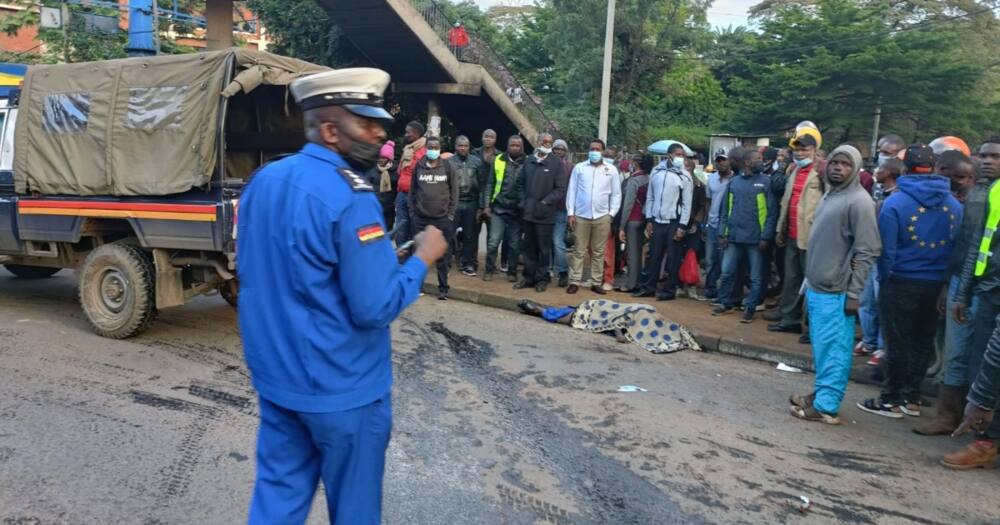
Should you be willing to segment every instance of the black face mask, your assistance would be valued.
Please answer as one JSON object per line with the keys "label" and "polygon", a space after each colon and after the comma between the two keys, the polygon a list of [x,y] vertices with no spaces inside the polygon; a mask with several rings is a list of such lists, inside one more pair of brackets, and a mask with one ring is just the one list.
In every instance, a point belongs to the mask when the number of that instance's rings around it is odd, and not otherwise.
{"label": "black face mask", "polygon": [[753,174],[760,174],[764,172],[764,167],[763,162],[756,161],[750,164],[750,169]]}
{"label": "black face mask", "polygon": [[366,171],[372,168],[377,162],[382,144],[369,144],[355,141],[352,145],[350,151],[345,155],[346,159],[351,166],[361,171]]}

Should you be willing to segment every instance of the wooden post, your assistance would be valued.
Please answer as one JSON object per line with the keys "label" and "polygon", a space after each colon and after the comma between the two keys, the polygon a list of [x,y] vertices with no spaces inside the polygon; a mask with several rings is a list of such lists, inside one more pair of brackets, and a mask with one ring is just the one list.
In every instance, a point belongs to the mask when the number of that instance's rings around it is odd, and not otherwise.
{"label": "wooden post", "polygon": [[233,0],[206,0],[206,38],[207,50],[211,51],[225,49],[234,46],[233,31]]}

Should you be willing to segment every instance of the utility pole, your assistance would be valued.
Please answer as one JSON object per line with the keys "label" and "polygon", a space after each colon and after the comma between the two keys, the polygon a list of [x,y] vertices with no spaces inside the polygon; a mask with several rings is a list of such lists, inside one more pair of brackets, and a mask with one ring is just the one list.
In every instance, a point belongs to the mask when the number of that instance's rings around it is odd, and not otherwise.
{"label": "utility pole", "polygon": [[68,63],[68,37],[69,15],[69,10],[67,2],[64,0],[61,4],[61,17],[62,33],[63,59],[64,63]]}
{"label": "utility pole", "polygon": [[158,50],[156,43],[156,22],[154,12],[154,0],[129,0],[128,43],[126,50],[129,56],[147,56],[156,55]]}
{"label": "utility pole", "polygon": [[873,135],[871,149],[872,158],[877,159],[878,152],[877,151],[878,145],[880,121],[882,106],[881,97],[879,97],[876,106],[875,119],[874,117]]}
{"label": "utility pole", "polygon": [[233,0],[206,0],[206,38],[207,50],[212,51],[226,49],[234,45],[233,32]]}
{"label": "utility pole", "polygon": [[602,140],[607,141],[608,130],[610,95],[613,40],[615,16],[615,0],[609,0],[608,3],[606,29],[604,48],[603,67],[598,137]]}

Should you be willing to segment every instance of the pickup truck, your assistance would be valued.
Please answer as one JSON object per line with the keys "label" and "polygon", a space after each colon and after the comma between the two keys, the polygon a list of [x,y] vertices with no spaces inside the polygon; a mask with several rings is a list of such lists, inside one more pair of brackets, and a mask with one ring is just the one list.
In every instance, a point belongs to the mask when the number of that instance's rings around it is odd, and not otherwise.
{"label": "pickup truck", "polygon": [[296,151],[304,143],[301,114],[287,94],[287,86],[296,78],[328,68],[263,52],[237,48],[215,52],[135,58],[89,63],[29,66],[22,87],[0,102],[0,263],[16,277],[30,279],[48,278],[63,269],[75,269],[82,309],[97,335],[126,339],[148,329],[160,309],[182,305],[194,296],[218,293],[235,306],[238,289],[235,273],[235,242],[239,197],[244,184],[259,167],[274,157]]}

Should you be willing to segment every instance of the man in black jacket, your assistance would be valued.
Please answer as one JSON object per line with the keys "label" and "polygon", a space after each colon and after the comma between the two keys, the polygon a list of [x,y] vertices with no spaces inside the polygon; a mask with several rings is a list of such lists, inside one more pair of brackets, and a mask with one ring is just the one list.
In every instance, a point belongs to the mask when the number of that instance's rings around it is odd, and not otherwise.
{"label": "man in black jacket", "polygon": [[496,270],[496,257],[501,241],[506,245],[508,250],[507,264],[508,282],[517,282],[516,270],[519,253],[521,230],[521,209],[516,185],[520,169],[524,162],[523,139],[518,135],[512,135],[508,141],[507,152],[496,157],[490,170],[487,184],[488,202],[483,214],[490,219],[489,234],[487,245],[486,268],[482,279],[491,281]]}
{"label": "man in black jacket", "polygon": [[[441,144],[439,138],[431,137],[426,140],[426,156],[418,162],[412,178],[408,204],[414,231],[421,231],[429,225],[433,225],[443,232],[446,239],[451,237],[459,195],[459,186],[456,174],[451,165],[440,158]],[[448,281],[448,273],[451,257],[450,253],[436,262],[439,287],[438,300],[446,300],[449,290]]]}
{"label": "man in black jacket", "polygon": [[487,198],[486,185],[487,169],[480,156],[470,154],[470,140],[465,136],[460,136],[455,139],[455,154],[446,161],[450,164],[458,180],[459,192],[458,203],[455,218],[455,229],[461,229],[460,242],[460,267],[463,274],[469,276],[475,276],[475,259],[477,255],[479,232],[477,220],[486,206]]}
{"label": "man in black jacket", "polygon": [[522,211],[524,240],[522,252],[525,258],[523,278],[513,286],[518,289],[534,286],[537,292],[544,292],[548,284],[548,267],[550,262],[553,242],[553,226],[555,222],[557,203],[565,199],[567,184],[567,177],[560,158],[552,154],[553,136],[547,133],[542,133],[538,136],[537,145],[533,155],[525,161],[517,178],[517,191]]}

